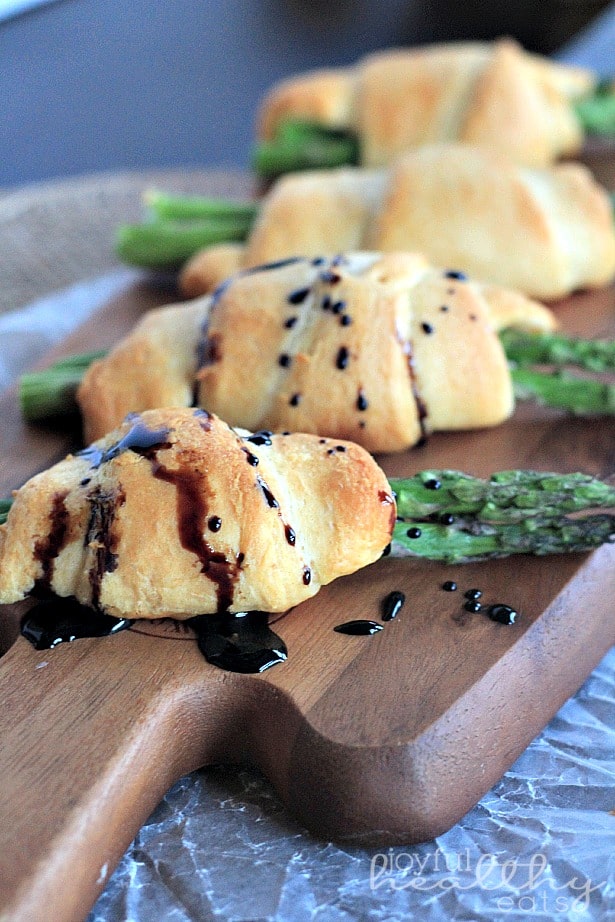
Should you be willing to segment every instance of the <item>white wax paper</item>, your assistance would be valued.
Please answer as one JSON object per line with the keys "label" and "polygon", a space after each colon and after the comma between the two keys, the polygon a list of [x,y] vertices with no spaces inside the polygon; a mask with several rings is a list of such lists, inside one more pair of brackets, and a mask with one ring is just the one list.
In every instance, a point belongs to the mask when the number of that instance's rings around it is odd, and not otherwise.
{"label": "white wax paper", "polygon": [[[407,920],[491,922],[495,919],[576,921],[615,920],[615,653],[614,649],[501,780],[459,824],[439,839],[417,846],[370,849],[340,846],[315,839],[289,816],[266,780],[254,771],[221,766],[194,773],[178,781],[137,835],[113,875],[105,864],[99,873],[108,884],[86,922],[309,922],[403,922]],[[84,319],[90,311],[128,285],[135,275],[123,270],[61,292],[15,313],[0,315],[0,382],[5,385]]]}
{"label": "white wax paper", "polygon": [[404,922],[411,919],[439,922],[450,920],[559,920],[573,922],[615,919],[615,653],[614,649],[501,780],[459,824],[440,838],[417,846],[371,849],[338,846],[317,840],[292,820],[265,779],[256,773],[225,766],[199,771],[177,782],[131,844],[87,922],[203,922],[208,919],[229,922],[369,922]]}

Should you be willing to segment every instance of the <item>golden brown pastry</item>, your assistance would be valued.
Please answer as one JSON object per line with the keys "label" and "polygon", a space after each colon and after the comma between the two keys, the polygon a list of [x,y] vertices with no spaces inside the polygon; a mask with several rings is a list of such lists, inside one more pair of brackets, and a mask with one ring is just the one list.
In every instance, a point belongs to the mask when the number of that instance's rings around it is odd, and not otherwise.
{"label": "golden brown pastry", "polygon": [[6,524],[0,527],[0,603],[14,602],[34,591],[51,591],[119,618],[182,618],[223,611],[283,611],[314,595],[322,585],[375,561],[389,543],[395,518],[395,503],[386,478],[369,454],[353,443],[323,440],[309,435],[252,434],[234,430],[218,418],[198,409],[153,410],[131,418],[102,440],[29,480],[17,493]]}
{"label": "golden brown pastry", "polygon": [[511,291],[473,283],[458,273],[435,269],[419,254],[354,253],[333,258],[293,259],[279,265],[246,272],[227,281],[213,297],[151,311],[109,355],[88,369],[78,395],[88,440],[115,426],[127,413],[161,405],[187,405],[194,401],[237,426],[301,431],[354,440],[373,452],[399,451],[414,445],[429,431],[495,426],[509,416],[514,406],[509,370],[496,330],[509,326],[543,330],[553,328],[554,316],[545,307]]}
{"label": "golden brown pastry", "polygon": [[516,289],[541,299],[558,299],[578,288],[605,286],[615,274],[615,230],[610,197],[583,165],[569,163],[537,171],[518,167],[502,154],[464,145],[434,145],[404,156],[388,171],[347,168],[283,176],[264,198],[246,246],[208,247],[187,263],[179,279],[183,292],[190,297],[207,292],[228,273],[231,266],[240,269],[299,254],[310,256],[356,249],[388,251],[411,250],[422,252],[435,264],[465,271],[473,277]]}
{"label": "golden brown pastry", "polygon": [[582,131],[573,110],[572,101],[592,91],[597,79],[589,70],[551,61],[525,52],[515,41],[504,39],[490,43],[454,43],[379,52],[361,59],[354,67],[320,70],[289,78],[274,86],[261,104],[257,126],[258,137],[269,140],[282,120],[290,118],[311,120],[325,127],[350,130],[358,137],[362,166],[384,166],[403,153],[428,143],[454,141],[489,146],[504,151],[518,163],[541,167],[561,156],[576,153],[582,144]]}

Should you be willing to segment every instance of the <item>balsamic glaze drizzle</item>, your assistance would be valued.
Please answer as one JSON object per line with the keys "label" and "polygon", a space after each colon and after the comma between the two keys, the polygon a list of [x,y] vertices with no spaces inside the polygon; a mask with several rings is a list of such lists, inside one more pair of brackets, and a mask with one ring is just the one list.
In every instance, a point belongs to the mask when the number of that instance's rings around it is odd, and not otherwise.
{"label": "balsamic glaze drizzle", "polygon": [[216,615],[204,615],[189,619],[187,623],[196,631],[198,648],[209,663],[225,670],[245,674],[262,672],[287,659],[287,648],[281,638],[269,628],[267,612],[251,611],[237,614],[224,613]]}
{"label": "balsamic glaze drizzle", "polygon": [[50,526],[49,533],[35,542],[33,556],[41,564],[42,574],[36,582],[36,591],[45,591],[50,590],[55,564],[55,560],[64,546],[68,533],[69,514],[65,504],[67,491],[54,494],[52,501],[52,506],[50,514]]}
{"label": "balsamic glaze drizzle", "polygon": [[332,629],[336,632],[349,635],[361,636],[372,635],[383,630],[383,625],[371,620],[363,619],[358,619],[346,622],[336,626]]}
{"label": "balsamic glaze drizzle", "polygon": [[77,639],[92,637],[102,637],[117,633],[131,626],[132,620],[115,618],[81,605],[73,598],[55,598],[49,601],[40,602],[25,615],[21,624],[21,634],[38,650],[51,649],[63,642],[71,642]]}
{"label": "balsamic glaze drizzle", "polygon": [[394,590],[387,595],[383,601],[382,606],[382,621],[386,622],[395,619],[405,602],[405,594],[398,590]]}

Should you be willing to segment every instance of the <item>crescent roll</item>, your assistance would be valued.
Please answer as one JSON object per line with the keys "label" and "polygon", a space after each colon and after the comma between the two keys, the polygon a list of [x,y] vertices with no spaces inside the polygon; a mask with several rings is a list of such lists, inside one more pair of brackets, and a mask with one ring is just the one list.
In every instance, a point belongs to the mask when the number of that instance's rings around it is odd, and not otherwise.
{"label": "crescent roll", "polygon": [[180,288],[189,298],[208,292],[232,271],[299,254],[308,256],[359,249],[386,251],[413,250],[425,253],[434,264],[454,267],[480,279],[513,288],[540,299],[558,299],[579,288],[604,286],[615,276],[615,229],[610,198],[583,165],[570,163],[535,171],[517,166],[502,154],[462,145],[438,145],[423,148],[403,157],[388,171],[347,168],[290,174],[277,181],[262,202],[259,213],[246,244],[214,246],[201,251],[186,264],[180,276]]}
{"label": "crescent roll", "polygon": [[352,67],[319,70],[287,79],[274,86],[262,101],[257,118],[257,133],[261,139],[271,139],[281,121],[291,118],[308,120],[329,128],[350,130],[359,138],[360,164],[370,167],[384,166],[403,153],[426,144],[454,141],[487,146],[507,152],[516,162],[531,166],[544,166],[562,156],[578,152],[584,136],[573,109],[573,101],[592,91],[597,79],[591,71],[531,55],[509,38],[489,43],[455,43],[386,51],[368,55]]}
{"label": "crescent roll", "polygon": [[151,311],[109,355],[88,368],[78,394],[88,440],[115,426],[127,413],[161,405],[188,405],[193,402],[244,428],[301,431],[356,441],[372,452],[400,451],[417,443],[430,431],[494,426],[513,411],[513,395],[508,365],[496,330],[509,326],[540,330],[551,329],[556,324],[549,309],[509,290],[469,282],[461,273],[435,269],[419,254],[354,253],[333,258],[296,258],[234,276],[211,297]]}
{"label": "crescent roll", "polygon": [[357,445],[305,435],[275,435],[234,430],[214,415],[195,409],[154,410],[133,417],[103,439],[31,479],[17,493],[6,524],[0,527],[0,604],[51,591],[118,618],[185,618],[208,613],[252,610],[283,611],[314,595],[322,585],[377,560],[390,541],[397,508],[387,480],[369,454]]}

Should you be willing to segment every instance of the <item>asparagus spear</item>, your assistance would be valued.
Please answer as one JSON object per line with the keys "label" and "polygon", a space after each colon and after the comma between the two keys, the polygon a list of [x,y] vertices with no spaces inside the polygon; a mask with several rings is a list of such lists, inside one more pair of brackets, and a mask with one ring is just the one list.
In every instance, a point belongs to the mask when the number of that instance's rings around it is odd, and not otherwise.
{"label": "asparagus spear", "polygon": [[[452,470],[422,472],[410,478],[391,479],[390,484],[397,498],[398,518],[394,528],[392,552],[396,556],[413,556],[449,563],[462,563],[524,553],[539,555],[586,551],[615,540],[615,515],[603,511],[615,506],[615,487],[582,473],[562,474],[517,470],[500,472],[485,480]],[[0,525],[6,521],[12,499],[0,500]],[[603,510],[580,518],[571,518],[566,514],[584,512],[592,509]]]}
{"label": "asparagus spear", "polygon": [[615,136],[615,95],[612,79],[600,82],[592,94],[576,101],[574,107],[578,119],[583,129],[586,134]]}
{"label": "asparagus spear", "polygon": [[545,405],[569,411],[578,415],[615,415],[615,384],[596,380],[577,377],[560,370],[550,373],[522,367],[510,369],[516,395],[518,399],[533,399]]}
{"label": "asparagus spear", "polygon": [[507,328],[499,334],[508,359],[518,365],[548,364],[557,366],[572,365],[596,372],[615,371],[615,341],[606,339],[588,340],[557,333],[527,333]]}
{"label": "asparagus spear", "polygon": [[257,173],[264,177],[271,178],[290,171],[309,169],[332,168],[344,165],[357,165],[359,161],[359,151],[357,137],[347,130],[327,128],[317,123],[288,118],[279,125],[273,140],[260,142],[255,148],[253,156],[253,165]]}
{"label": "asparagus spear", "polygon": [[54,417],[72,415],[77,411],[76,392],[86,370],[93,361],[104,356],[105,352],[99,350],[67,357],[59,360],[48,368],[40,371],[28,373],[21,376],[18,389],[20,406],[23,417],[29,421],[40,421]]}
{"label": "asparagus spear", "polygon": [[[615,487],[583,474],[558,474],[517,470],[501,472],[485,480],[454,471],[424,471],[411,478],[390,480],[391,486],[397,497],[398,517],[393,536],[393,553],[455,563],[494,558],[520,553],[542,555],[573,551],[585,551],[615,539],[615,515],[602,510],[615,508]],[[577,514],[600,508],[598,513],[581,516]]]}
{"label": "asparagus spear", "polygon": [[[544,404],[578,414],[615,415],[615,385],[607,382],[579,378],[559,372],[555,374],[524,367],[526,363],[567,361],[588,368],[607,371],[615,369],[615,341],[574,339],[555,334],[518,334],[506,330],[501,336],[508,357],[521,367],[510,368],[516,394],[519,399],[534,399]],[[76,411],[75,394],[83,374],[93,359],[103,356],[105,352],[94,352],[65,359],[44,370],[23,375],[18,386],[22,413],[25,419],[33,422]]]}
{"label": "asparagus spear", "polygon": [[0,526],[6,522],[8,515],[8,513],[13,501],[12,499],[0,499]]}

